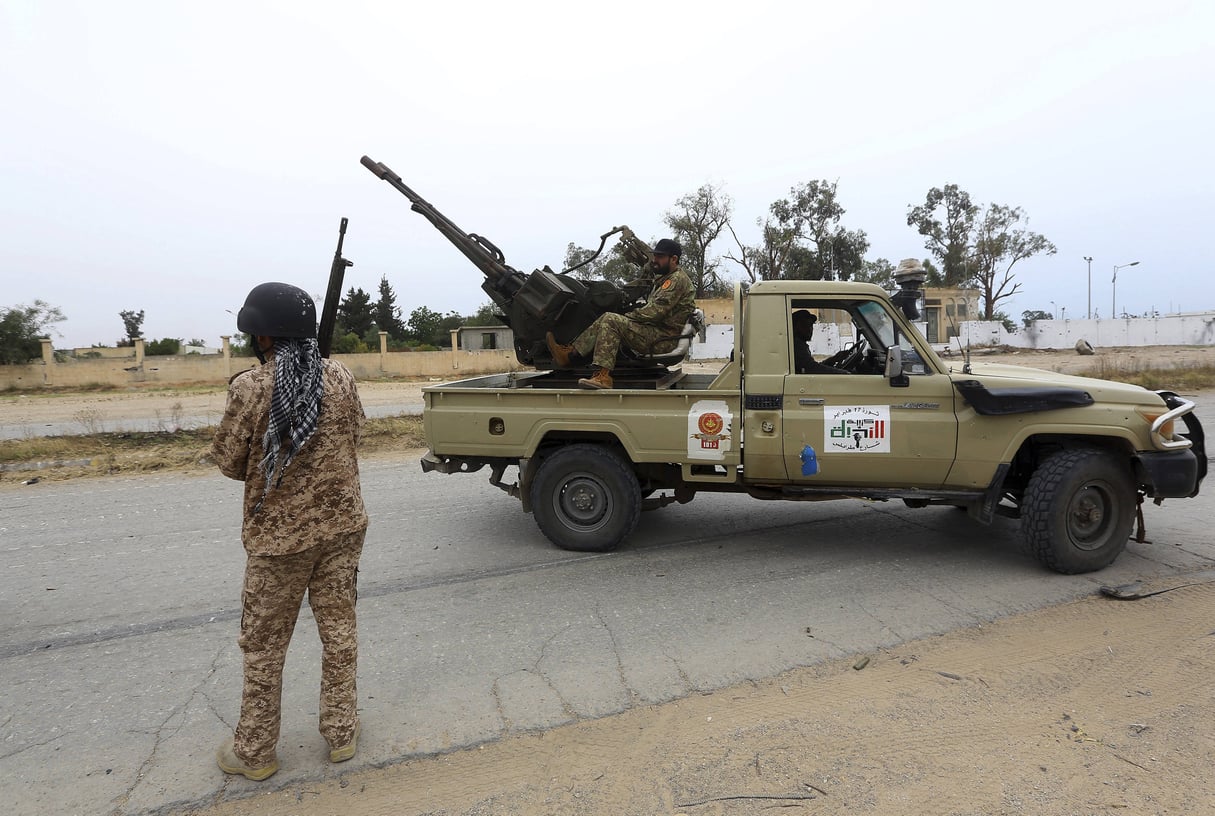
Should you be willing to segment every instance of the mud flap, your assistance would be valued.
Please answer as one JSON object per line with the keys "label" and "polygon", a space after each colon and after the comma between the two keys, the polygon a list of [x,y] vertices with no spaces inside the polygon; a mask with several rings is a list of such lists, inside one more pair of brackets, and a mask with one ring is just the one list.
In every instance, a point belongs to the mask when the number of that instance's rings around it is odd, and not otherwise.
{"label": "mud flap", "polygon": [[1143,512],[1143,505],[1144,493],[1139,493],[1137,497],[1136,516],[1136,530],[1134,540],[1138,543],[1152,543],[1145,538],[1145,524]]}

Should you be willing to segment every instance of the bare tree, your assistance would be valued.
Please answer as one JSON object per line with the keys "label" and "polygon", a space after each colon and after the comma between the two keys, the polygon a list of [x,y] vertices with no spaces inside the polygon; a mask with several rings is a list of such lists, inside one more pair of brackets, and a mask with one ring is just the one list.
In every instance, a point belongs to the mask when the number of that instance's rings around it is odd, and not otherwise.
{"label": "bare tree", "polygon": [[993,204],[986,208],[975,229],[974,249],[971,258],[975,282],[982,292],[984,305],[983,320],[994,319],[997,302],[1011,297],[1020,290],[1021,284],[1014,281],[1013,267],[1020,261],[1039,255],[1054,255],[1057,250],[1054,244],[1041,235],[1025,229],[1015,229],[1019,223],[1028,223],[1028,218],[1021,208]]}
{"label": "bare tree", "polygon": [[845,210],[837,200],[837,183],[823,180],[812,180],[791,188],[789,197],[777,200],[770,205],[768,215],[756,222],[760,229],[760,242],[755,245],[744,244],[730,227],[739,253],[724,256],[741,266],[751,280],[847,278],[862,269],[863,257],[868,248],[867,235],[861,230],[847,230],[839,224]]}
{"label": "bare tree", "polygon": [[688,274],[696,288],[696,298],[721,294],[720,260],[708,256],[709,247],[729,224],[733,211],[733,201],[720,185],[704,184],[695,192],[681,197],[675,203],[675,209],[664,213],[664,221],[682,246],[683,252],[680,265]]}

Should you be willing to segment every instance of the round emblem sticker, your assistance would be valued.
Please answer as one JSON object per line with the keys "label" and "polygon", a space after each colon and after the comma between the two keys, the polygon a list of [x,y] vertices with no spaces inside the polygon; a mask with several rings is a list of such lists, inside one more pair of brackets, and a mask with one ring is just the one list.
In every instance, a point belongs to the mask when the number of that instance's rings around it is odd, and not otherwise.
{"label": "round emblem sticker", "polygon": [[698,427],[701,433],[706,434],[718,434],[722,430],[723,424],[721,416],[713,412],[706,412],[699,417],[698,423]]}

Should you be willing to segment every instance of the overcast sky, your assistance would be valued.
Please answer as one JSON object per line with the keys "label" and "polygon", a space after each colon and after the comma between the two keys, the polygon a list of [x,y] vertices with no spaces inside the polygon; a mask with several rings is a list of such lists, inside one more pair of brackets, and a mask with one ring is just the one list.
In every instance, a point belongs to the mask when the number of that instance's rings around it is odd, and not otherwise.
{"label": "overcast sky", "polygon": [[386,274],[405,314],[418,305],[467,313],[486,301],[479,273],[393,190],[358,164],[363,153],[385,164],[466,230],[489,236],[519,270],[560,265],[568,242],[590,247],[612,225],[628,223],[645,239],[663,236],[662,213],[705,182],[725,185],[743,240],[757,241],[756,218],[796,183],[836,179],[846,227],[868,232],[872,258],[926,257],[921,236],[906,225],[906,210],[932,187],[956,182],[978,202],[1021,206],[1059,252],[1016,267],[1024,290],[1004,311],[1066,309],[1066,317],[1083,317],[1088,297],[1086,254],[1092,256],[1092,304],[1109,317],[1113,265],[1141,261],[1118,272],[1117,311],[1215,309],[1210,237],[1215,201],[1215,4],[1206,2],[836,3],[705,2],[495,3],[123,2],[0,1],[0,219],[0,307],[46,299],[68,316],[54,340],[61,348],[113,342],[123,334],[119,310],[145,310],[144,336],[208,340],[236,331],[234,313],[255,283],[281,279],[323,294],[340,216],[349,217],[347,283],[373,292]]}

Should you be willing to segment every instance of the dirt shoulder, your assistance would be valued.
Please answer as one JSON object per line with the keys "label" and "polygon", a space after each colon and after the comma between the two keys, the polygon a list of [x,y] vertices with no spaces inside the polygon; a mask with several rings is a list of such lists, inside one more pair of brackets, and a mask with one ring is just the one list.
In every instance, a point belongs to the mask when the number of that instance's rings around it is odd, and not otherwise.
{"label": "dirt shoulder", "polygon": [[[397,814],[660,814],[857,813],[1012,814],[1215,813],[1215,787],[1208,766],[1215,749],[1215,631],[1215,574],[1148,587],[1148,591],[1181,587],[1137,601],[1117,601],[1099,596],[900,646],[890,651],[795,671],[776,678],[535,734],[522,734],[473,749],[364,772],[347,773],[235,801],[223,800],[198,814],[254,814],[392,813]],[[372,734],[378,724],[368,715],[363,733]]]}

